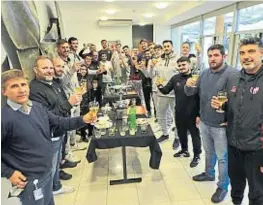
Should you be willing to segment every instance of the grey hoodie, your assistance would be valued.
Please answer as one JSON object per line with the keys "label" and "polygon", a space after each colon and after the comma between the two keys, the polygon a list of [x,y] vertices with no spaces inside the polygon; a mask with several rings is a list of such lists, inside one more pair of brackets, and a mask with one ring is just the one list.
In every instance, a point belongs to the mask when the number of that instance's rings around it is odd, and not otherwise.
{"label": "grey hoodie", "polygon": [[200,77],[197,83],[197,87],[196,88],[190,87],[185,86],[184,88],[186,95],[190,96],[195,94],[199,91],[200,101],[200,120],[209,126],[214,127],[221,127],[220,124],[224,122],[225,115],[221,113],[216,112],[216,110],[211,107],[211,102],[212,96],[217,96],[218,91],[224,91],[226,88],[226,84],[229,78],[234,74],[238,73],[239,71],[230,66],[226,65],[223,68],[216,72],[211,69],[205,69],[200,75]]}

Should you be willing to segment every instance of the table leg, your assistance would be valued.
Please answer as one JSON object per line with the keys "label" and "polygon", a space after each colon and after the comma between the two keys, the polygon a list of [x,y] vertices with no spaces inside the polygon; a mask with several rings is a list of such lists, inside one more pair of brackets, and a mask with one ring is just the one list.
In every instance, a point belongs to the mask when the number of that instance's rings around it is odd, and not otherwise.
{"label": "table leg", "polygon": [[110,185],[122,184],[131,183],[141,182],[142,180],[142,178],[127,178],[127,171],[126,156],[126,147],[124,146],[122,146],[122,150],[123,166],[123,179],[115,180],[110,180]]}

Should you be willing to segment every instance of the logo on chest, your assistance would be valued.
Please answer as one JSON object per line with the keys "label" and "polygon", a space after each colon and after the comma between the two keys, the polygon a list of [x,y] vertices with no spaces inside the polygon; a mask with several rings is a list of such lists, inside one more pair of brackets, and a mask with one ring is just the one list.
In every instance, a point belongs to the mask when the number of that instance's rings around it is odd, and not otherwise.
{"label": "logo on chest", "polygon": [[250,89],[250,93],[254,95],[258,93],[259,89],[259,87],[254,87],[256,88],[251,87]]}
{"label": "logo on chest", "polygon": [[237,88],[235,87],[237,86],[233,86],[231,90],[231,92],[235,93]]}

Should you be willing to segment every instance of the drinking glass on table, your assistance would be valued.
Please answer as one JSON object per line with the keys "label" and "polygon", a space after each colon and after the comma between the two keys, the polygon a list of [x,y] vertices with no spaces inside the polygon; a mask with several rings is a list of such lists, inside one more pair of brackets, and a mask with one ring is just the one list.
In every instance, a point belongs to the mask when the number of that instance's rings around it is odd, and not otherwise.
{"label": "drinking glass on table", "polygon": [[126,128],[124,126],[120,126],[119,130],[120,134],[120,136],[125,136],[126,134]]}
{"label": "drinking glass on table", "polygon": [[224,110],[222,108],[223,104],[227,101],[227,93],[224,91],[219,91],[217,95],[218,100],[220,104],[220,108],[217,110],[215,111],[219,113],[224,113]]}
{"label": "drinking glass on table", "polygon": [[101,139],[101,134],[102,136],[101,131],[99,128],[97,128],[94,126],[93,130],[95,138],[99,139],[100,137]]}

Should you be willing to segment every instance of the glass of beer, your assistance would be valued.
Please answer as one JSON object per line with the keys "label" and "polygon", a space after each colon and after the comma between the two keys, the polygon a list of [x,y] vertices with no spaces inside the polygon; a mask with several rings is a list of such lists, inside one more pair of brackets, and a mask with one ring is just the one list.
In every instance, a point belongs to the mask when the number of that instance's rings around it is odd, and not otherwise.
{"label": "glass of beer", "polygon": [[222,108],[223,104],[227,101],[227,96],[226,92],[222,91],[219,91],[217,95],[217,97],[220,103],[220,108],[217,110],[215,111],[219,113],[224,113],[224,110]]}
{"label": "glass of beer", "polygon": [[[192,73],[192,78],[196,83],[199,78],[200,73],[199,72],[198,70],[193,70]],[[193,87],[197,87],[195,86],[197,85],[193,86]]]}
{"label": "glass of beer", "polygon": [[99,103],[95,101],[93,101],[89,103],[89,108],[91,112],[95,115],[97,115],[97,114],[99,110]]}

